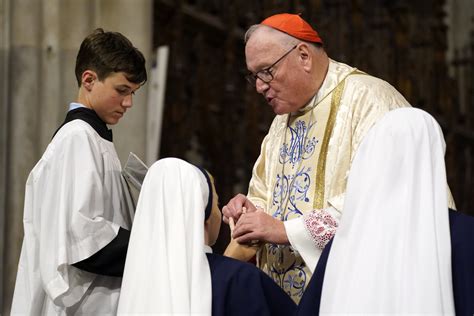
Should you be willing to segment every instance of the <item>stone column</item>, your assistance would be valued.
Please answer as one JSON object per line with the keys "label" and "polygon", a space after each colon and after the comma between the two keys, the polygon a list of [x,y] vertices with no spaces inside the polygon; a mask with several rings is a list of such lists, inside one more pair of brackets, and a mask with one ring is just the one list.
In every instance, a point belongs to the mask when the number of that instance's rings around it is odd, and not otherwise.
{"label": "stone column", "polygon": [[2,148],[5,152],[7,162],[5,180],[5,206],[2,216],[5,223],[2,242],[4,247],[3,260],[3,291],[4,313],[8,314],[9,307],[16,275],[17,266],[23,234],[22,223],[24,189],[29,170],[33,167],[39,156],[40,150],[40,133],[41,122],[38,118],[41,111],[40,96],[41,82],[41,53],[40,49],[41,9],[41,2],[33,0],[20,0],[16,1],[9,1],[9,46],[6,52],[8,60],[6,79],[8,83],[7,102],[3,106],[7,107],[7,119],[6,142]]}
{"label": "stone column", "polygon": [[[0,231],[4,236],[5,226],[5,221],[6,199],[7,190],[6,187],[7,183],[6,179],[7,175],[7,161],[8,117],[9,89],[9,81],[8,79],[9,69],[10,33],[10,0],[1,0],[0,3]],[[0,307],[3,306],[4,297],[3,292],[4,276],[5,254],[5,243],[0,241],[0,256],[1,260],[0,265]]]}
{"label": "stone column", "polygon": [[[0,0],[0,137],[0,231],[4,235],[0,242],[0,252],[2,260],[0,267],[0,313],[5,315],[9,314],[23,234],[23,204],[25,183],[29,173],[42,154],[51,139],[52,134],[62,121],[67,110],[68,103],[75,100],[77,95],[77,85],[74,73],[75,60],[78,48],[84,37],[97,27],[120,32],[127,36],[145,55],[148,61],[150,55],[152,34],[152,0]],[[146,97],[146,85],[134,96],[134,107],[130,109],[119,125],[113,128],[116,147],[120,158],[124,163],[129,151],[133,151],[141,157],[145,157]]]}

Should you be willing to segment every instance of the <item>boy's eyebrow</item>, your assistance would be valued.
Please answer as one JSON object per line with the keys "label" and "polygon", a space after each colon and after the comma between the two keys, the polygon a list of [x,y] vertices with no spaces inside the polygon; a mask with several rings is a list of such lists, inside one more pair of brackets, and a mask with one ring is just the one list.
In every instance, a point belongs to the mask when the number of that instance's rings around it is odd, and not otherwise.
{"label": "boy's eyebrow", "polygon": [[138,90],[141,86],[140,86],[135,89],[134,89],[130,86],[127,84],[119,84],[114,87],[116,88],[120,88],[127,89],[127,90],[132,92],[132,93]]}
{"label": "boy's eyebrow", "polygon": [[127,84],[119,84],[115,87],[121,87],[129,89],[132,89],[132,87]]}

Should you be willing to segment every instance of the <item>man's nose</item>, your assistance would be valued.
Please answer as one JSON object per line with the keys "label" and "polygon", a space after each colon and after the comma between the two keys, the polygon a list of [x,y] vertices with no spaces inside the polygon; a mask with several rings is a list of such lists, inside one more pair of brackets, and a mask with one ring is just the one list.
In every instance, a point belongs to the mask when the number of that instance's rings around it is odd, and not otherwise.
{"label": "man's nose", "polygon": [[269,86],[269,84],[264,82],[264,81],[257,77],[255,83],[256,91],[261,94],[264,94],[265,91],[268,90]]}

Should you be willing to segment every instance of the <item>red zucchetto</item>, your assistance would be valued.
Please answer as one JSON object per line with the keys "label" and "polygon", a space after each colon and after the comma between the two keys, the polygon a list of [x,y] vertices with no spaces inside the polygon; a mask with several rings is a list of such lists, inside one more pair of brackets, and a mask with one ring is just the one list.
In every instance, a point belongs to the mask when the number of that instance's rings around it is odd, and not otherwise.
{"label": "red zucchetto", "polygon": [[271,16],[259,23],[273,28],[288,34],[294,37],[304,41],[318,43],[323,44],[323,43],[317,32],[304,20],[297,14],[293,14],[284,13]]}

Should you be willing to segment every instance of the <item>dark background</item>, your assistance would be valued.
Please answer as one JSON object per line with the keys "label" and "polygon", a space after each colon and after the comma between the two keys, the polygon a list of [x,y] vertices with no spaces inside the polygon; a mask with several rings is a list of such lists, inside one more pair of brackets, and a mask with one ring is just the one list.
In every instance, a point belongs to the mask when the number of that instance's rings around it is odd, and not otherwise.
{"label": "dark background", "polygon": [[[265,135],[274,116],[269,106],[243,78],[246,72],[243,37],[245,30],[270,15],[283,12],[300,13],[319,33],[331,58],[348,64],[387,81],[396,87],[413,106],[421,108],[432,114],[442,126],[447,144],[446,160],[449,184],[459,210],[474,215],[474,197],[472,187],[474,175],[473,165],[474,153],[474,101],[473,59],[474,35],[471,36],[471,45],[469,51],[459,52],[450,66],[446,61],[448,28],[445,21],[444,1],[384,1],[380,0],[350,1],[331,0],[307,1],[266,1],[154,0],[154,31],[153,46],[169,45],[170,52],[160,157],[175,156],[203,165],[215,176],[221,207],[237,192],[246,193],[252,167],[259,153],[261,140]],[[228,227],[223,224],[216,252],[222,252],[228,240]],[[450,77],[447,70],[452,66],[456,76]]]}

